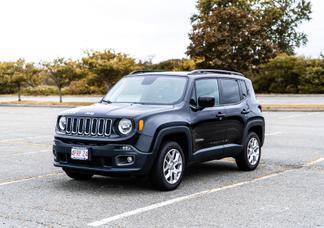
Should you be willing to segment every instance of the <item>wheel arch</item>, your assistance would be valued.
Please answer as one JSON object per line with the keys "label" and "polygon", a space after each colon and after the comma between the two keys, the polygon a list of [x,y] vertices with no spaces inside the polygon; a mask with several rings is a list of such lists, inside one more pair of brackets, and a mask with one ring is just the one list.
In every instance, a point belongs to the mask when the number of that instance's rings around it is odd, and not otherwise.
{"label": "wheel arch", "polygon": [[265,126],[264,119],[262,118],[257,118],[259,119],[254,119],[248,122],[245,129],[244,138],[243,142],[245,142],[245,140],[250,132],[255,132],[258,136],[259,137],[261,146],[263,146],[265,137]]}
{"label": "wheel arch", "polygon": [[190,163],[192,155],[192,140],[190,128],[188,126],[182,125],[184,126],[173,126],[162,128],[156,133],[155,139],[151,146],[151,151],[153,151],[154,156],[154,160],[156,160],[157,155],[160,148],[163,143],[167,140],[174,141],[178,143],[181,147],[185,156],[186,164]]}

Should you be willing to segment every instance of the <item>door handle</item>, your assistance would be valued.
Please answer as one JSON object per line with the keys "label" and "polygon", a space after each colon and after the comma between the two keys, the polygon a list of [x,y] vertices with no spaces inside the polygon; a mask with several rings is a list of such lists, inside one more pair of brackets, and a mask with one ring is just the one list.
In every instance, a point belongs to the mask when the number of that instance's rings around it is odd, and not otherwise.
{"label": "door handle", "polygon": [[216,114],[216,117],[219,118],[225,117],[225,114],[220,112]]}
{"label": "door handle", "polygon": [[251,111],[248,109],[243,109],[241,112],[241,114],[247,114]]}

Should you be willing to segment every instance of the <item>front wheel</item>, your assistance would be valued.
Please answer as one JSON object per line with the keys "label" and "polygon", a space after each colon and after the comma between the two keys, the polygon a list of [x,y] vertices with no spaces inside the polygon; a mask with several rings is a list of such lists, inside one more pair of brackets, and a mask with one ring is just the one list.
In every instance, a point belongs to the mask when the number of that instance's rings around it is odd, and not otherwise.
{"label": "front wheel", "polygon": [[78,180],[88,180],[92,178],[93,174],[91,173],[83,172],[71,169],[62,169],[65,171],[66,175],[73,179]]}
{"label": "front wheel", "polygon": [[151,176],[151,180],[155,187],[161,190],[173,190],[177,188],[181,182],[185,168],[185,160],[183,152],[181,148],[178,143],[172,141],[168,141],[163,144],[159,152],[157,160],[153,168]]}
{"label": "front wheel", "polygon": [[261,156],[261,147],[260,140],[257,134],[253,132],[252,132],[250,133],[249,133],[247,138],[244,144],[244,148],[242,152],[236,159],[236,163],[238,167],[242,170],[246,171],[250,171],[256,169],[259,163]]}

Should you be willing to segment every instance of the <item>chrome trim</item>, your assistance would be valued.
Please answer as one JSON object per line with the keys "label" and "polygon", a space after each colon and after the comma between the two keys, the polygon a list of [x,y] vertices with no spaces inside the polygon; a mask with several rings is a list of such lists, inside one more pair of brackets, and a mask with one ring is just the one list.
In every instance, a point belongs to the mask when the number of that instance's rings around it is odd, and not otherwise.
{"label": "chrome trim", "polygon": [[[89,135],[91,131],[91,119],[89,118],[85,118],[85,126],[84,133],[85,135]],[[87,122],[89,119],[89,131],[88,132],[86,131],[87,129],[86,130]]]}
{"label": "chrome trim", "polygon": [[[98,119],[98,133],[97,131],[98,136],[100,136],[104,135],[105,129],[105,120],[103,118],[99,118],[101,119]],[[102,123],[102,127],[100,127],[101,125],[101,121]],[[103,133],[100,133],[100,129],[101,131]]]}
{"label": "chrome trim", "polygon": [[[112,129],[112,119],[101,118],[75,117],[66,117],[67,119],[67,123],[66,128],[62,133],[64,132],[65,134],[74,135],[82,135],[103,137],[111,135]],[[87,121],[89,121],[89,131],[87,131]],[[94,126],[94,122],[96,122],[95,131],[92,131]],[[74,128],[74,123],[76,126],[75,131]],[[81,124],[82,121],[82,128],[80,122]]]}
{"label": "chrome trim", "polygon": [[[84,118],[79,118],[78,121],[78,134],[83,135],[84,131]],[[81,121],[82,119],[83,123],[81,131],[80,130]]]}
{"label": "chrome trim", "polygon": [[[66,131],[64,131],[68,134],[70,134],[72,129],[71,127],[72,123],[72,118],[70,117],[67,118],[67,122]],[[68,128],[70,128],[70,131],[68,131]],[[69,124],[70,122],[70,126]]]}
{"label": "chrome trim", "polygon": [[[105,136],[107,136],[111,135],[112,124],[112,120],[111,119],[107,119],[105,122],[104,133]],[[109,130],[108,128],[109,132],[107,135],[107,133],[108,121],[109,123]]]}
{"label": "chrome trim", "polygon": [[[93,118],[91,122],[91,130],[90,131],[91,135],[95,136],[96,134],[97,136],[97,129],[98,131],[97,126],[98,128],[97,119],[95,118]],[[95,131],[93,132],[94,121],[96,120],[96,122]]]}
{"label": "chrome trim", "polygon": [[[71,126],[72,124],[71,133],[73,134],[77,133],[78,127],[78,119],[76,118],[72,118],[72,122]],[[74,123],[76,120],[76,128],[74,132]]]}

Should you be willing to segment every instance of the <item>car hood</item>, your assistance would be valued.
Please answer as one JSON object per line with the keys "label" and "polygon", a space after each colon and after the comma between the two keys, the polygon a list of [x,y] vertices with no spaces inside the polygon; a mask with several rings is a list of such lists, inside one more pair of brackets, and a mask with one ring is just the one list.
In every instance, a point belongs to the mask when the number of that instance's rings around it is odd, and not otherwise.
{"label": "car hood", "polygon": [[89,106],[80,107],[67,110],[61,113],[61,115],[83,116],[96,117],[133,117],[140,116],[157,113],[165,111],[172,110],[174,105],[144,105],[140,104],[120,103],[113,103],[109,104],[103,103],[98,103],[93,105]]}

